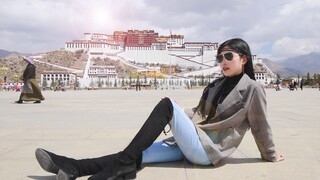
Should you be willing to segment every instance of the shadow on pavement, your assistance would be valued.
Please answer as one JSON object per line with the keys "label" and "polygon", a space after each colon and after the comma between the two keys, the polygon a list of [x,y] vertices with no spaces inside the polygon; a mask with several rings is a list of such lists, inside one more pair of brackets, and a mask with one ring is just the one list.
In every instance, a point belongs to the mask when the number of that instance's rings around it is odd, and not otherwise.
{"label": "shadow on pavement", "polygon": [[196,165],[195,165],[186,160],[182,161],[173,162],[169,163],[157,163],[151,164],[153,163],[147,164],[143,164],[143,168],[146,167],[163,167],[176,168],[195,169],[204,169],[219,168],[225,165],[230,164],[241,164],[258,163],[262,163],[267,161],[264,161],[260,158],[234,158],[228,157],[221,160],[219,164],[215,166],[211,165],[206,166]]}
{"label": "shadow on pavement", "polygon": [[27,176],[31,179],[38,180],[56,180],[56,175],[53,175],[49,176]]}

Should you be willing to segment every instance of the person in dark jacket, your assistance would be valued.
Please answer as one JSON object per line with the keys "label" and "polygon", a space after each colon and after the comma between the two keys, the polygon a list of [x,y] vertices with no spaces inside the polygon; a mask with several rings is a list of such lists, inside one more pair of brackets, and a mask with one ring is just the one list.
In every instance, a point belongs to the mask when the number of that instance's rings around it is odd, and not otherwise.
{"label": "person in dark jacket", "polygon": [[34,101],[34,103],[41,103],[41,101],[45,99],[42,94],[39,86],[36,79],[36,67],[34,64],[34,60],[30,57],[23,57],[23,59],[27,64],[27,65],[25,69],[21,78],[21,80],[23,80],[24,85],[23,85],[19,100],[14,102],[20,104],[24,102],[22,101]]}
{"label": "person in dark jacket", "polygon": [[[72,180],[82,176],[92,175],[88,180],[117,179],[131,179],[136,177],[137,171],[141,168],[141,164],[177,161],[185,158],[191,163],[204,166],[213,165],[217,165],[220,161],[233,153],[240,144],[246,132],[250,129],[254,137],[262,159],[267,161],[274,162],[284,161],[284,157],[277,153],[273,139],[271,128],[267,120],[266,95],[263,86],[255,80],[252,61],[252,56],[248,44],[240,38],[234,38],[226,41],[219,46],[217,54],[217,61],[220,65],[223,77],[216,79],[204,89],[203,94],[197,106],[189,111],[184,111],[179,105],[169,98],[163,98],[155,107],[141,128],[126,148],[120,152],[96,158],[79,160],[55,154],[46,150],[41,148],[37,148],[35,153],[37,161],[44,170],[56,174],[58,180]],[[173,136],[162,141],[154,142],[163,131],[166,125],[170,125]]]}

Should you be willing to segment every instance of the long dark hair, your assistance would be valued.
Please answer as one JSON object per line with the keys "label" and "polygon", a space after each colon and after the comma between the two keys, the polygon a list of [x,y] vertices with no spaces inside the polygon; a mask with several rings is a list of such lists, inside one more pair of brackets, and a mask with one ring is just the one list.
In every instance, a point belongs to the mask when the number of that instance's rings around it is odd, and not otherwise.
{"label": "long dark hair", "polygon": [[221,44],[218,49],[217,54],[219,54],[223,51],[225,47],[234,51],[247,58],[247,62],[244,66],[244,73],[246,73],[251,79],[255,80],[253,65],[252,61],[252,57],[249,45],[243,40],[239,38],[233,38],[235,39],[230,39]]}

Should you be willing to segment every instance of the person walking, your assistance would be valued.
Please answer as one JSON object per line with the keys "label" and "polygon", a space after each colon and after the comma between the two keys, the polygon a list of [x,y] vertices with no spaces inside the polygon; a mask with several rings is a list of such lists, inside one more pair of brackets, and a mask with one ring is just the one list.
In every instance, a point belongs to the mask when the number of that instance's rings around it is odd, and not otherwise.
{"label": "person walking", "polygon": [[14,101],[19,104],[23,103],[23,101],[34,101],[34,103],[41,103],[42,100],[46,100],[45,99],[42,94],[39,86],[35,77],[36,77],[36,67],[34,61],[31,57],[23,57],[23,59],[27,64],[22,76],[21,79],[24,82],[20,96],[18,101]]}
{"label": "person walking", "polygon": [[297,82],[295,80],[293,83],[293,87],[295,90],[299,90],[297,88]]}
{"label": "person walking", "polygon": [[[162,99],[155,107],[141,128],[126,148],[119,152],[96,158],[88,158],[78,160],[60,155],[55,154],[42,148],[37,148],[35,152],[36,159],[40,165],[45,171],[57,174],[57,180],[67,180],[75,179],[82,176],[91,175],[88,180],[115,179],[128,179],[136,178],[137,171],[141,169],[141,164],[179,161],[185,158],[193,164],[205,166],[212,165],[217,165],[221,160],[230,155],[236,150],[248,129],[250,129],[254,137],[262,159],[267,161],[276,162],[284,160],[284,156],[276,152],[271,129],[266,117],[267,116],[265,91],[262,85],[255,81],[252,60],[252,56],[248,45],[243,39],[235,38],[226,41],[219,46],[216,59],[220,66],[223,76],[215,80],[206,87],[196,107],[188,111],[183,111],[181,107],[171,99],[167,97]],[[169,123],[173,136],[165,140],[154,142],[164,130]]]}
{"label": "person walking", "polygon": [[303,78],[300,83],[300,89],[303,90],[304,80]]}

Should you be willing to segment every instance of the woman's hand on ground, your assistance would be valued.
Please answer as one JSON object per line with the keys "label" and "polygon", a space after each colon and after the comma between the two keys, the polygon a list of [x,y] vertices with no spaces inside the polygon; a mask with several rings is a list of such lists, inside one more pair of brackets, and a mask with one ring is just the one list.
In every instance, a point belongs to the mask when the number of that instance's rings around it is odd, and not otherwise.
{"label": "woman's hand on ground", "polygon": [[278,156],[276,162],[279,162],[285,160],[284,156],[281,154],[279,155]]}

